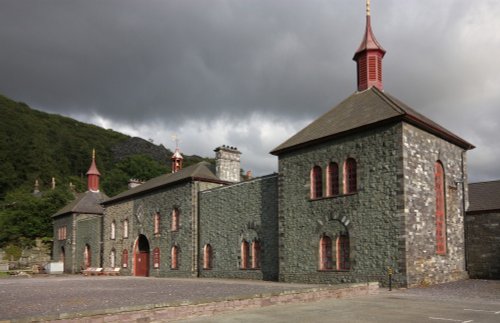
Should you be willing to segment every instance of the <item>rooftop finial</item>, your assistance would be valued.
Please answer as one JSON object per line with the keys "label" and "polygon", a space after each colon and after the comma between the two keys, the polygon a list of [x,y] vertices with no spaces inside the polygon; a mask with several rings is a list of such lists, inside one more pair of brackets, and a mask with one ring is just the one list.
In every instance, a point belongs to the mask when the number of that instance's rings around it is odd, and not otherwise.
{"label": "rooftop finial", "polygon": [[95,148],[93,148],[92,155],[92,159],[96,160],[95,159]]}
{"label": "rooftop finial", "polygon": [[371,12],[370,5],[370,0],[366,0],[366,15],[369,16],[370,16],[370,10]]}
{"label": "rooftop finial", "polygon": [[180,140],[178,136],[176,136],[178,135],[174,133],[171,137],[174,142],[175,142],[176,150],[179,148],[179,144]]}

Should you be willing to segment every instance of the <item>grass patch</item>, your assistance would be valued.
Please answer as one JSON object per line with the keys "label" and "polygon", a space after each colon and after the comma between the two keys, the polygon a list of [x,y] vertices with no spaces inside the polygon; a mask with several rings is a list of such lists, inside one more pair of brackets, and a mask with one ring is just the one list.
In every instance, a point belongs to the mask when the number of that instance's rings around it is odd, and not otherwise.
{"label": "grass patch", "polygon": [[0,279],[3,278],[11,277],[9,276],[11,275],[7,272],[0,272]]}

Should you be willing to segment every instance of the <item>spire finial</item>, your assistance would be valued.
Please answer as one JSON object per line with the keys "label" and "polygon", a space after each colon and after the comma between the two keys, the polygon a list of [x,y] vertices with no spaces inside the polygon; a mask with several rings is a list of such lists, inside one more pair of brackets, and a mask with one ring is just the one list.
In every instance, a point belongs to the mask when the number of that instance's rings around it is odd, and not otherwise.
{"label": "spire finial", "polygon": [[96,153],[95,152],[95,148],[93,148],[92,153],[92,159],[95,160],[95,157]]}
{"label": "spire finial", "polygon": [[371,14],[370,4],[370,0],[366,0],[366,16],[370,16]]}
{"label": "spire finial", "polygon": [[179,146],[180,139],[179,138],[177,135],[177,134],[174,133],[171,137],[174,142],[175,142],[176,150],[178,150]]}

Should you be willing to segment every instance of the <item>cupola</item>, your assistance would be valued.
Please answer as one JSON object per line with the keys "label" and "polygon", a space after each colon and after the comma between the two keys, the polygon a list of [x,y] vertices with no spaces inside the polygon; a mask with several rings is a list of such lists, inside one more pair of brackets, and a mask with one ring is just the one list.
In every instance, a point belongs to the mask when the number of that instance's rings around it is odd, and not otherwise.
{"label": "cupola", "polygon": [[88,190],[92,192],[99,192],[99,181],[100,175],[101,175],[96,166],[95,159],[95,149],[93,149],[92,156],[92,160],[91,165],[89,169],[86,174],[87,175],[88,183]]}
{"label": "cupola", "polygon": [[365,32],[362,41],[353,58],[353,59],[357,64],[357,83],[358,91],[363,91],[374,86],[383,91],[383,85],[382,60],[386,52],[376,39],[371,26],[371,15],[370,0],[366,0],[366,23]]}

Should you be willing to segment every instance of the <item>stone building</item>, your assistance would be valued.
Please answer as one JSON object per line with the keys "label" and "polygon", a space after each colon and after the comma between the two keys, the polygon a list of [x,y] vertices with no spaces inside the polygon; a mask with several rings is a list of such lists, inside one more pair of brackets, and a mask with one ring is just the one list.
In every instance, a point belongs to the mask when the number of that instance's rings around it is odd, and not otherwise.
{"label": "stone building", "polygon": [[466,256],[467,268],[471,278],[492,279],[500,279],[500,181],[489,181],[491,182],[471,183],[469,187],[470,205],[467,211],[465,233],[466,231],[466,243],[467,248]]}
{"label": "stone building", "polygon": [[163,175],[102,202],[104,209],[102,237],[96,234],[95,240],[103,243],[103,267],[120,267],[123,275],[170,277],[209,277],[244,278],[315,283],[365,282],[369,280],[385,281],[389,269],[393,271],[395,282],[402,286],[438,283],[465,278],[464,216],[467,199],[466,150],[473,149],[472,145],[414,110],[383,90],[382,63],[385,51],[373,35],[368,5],[365,34],[354,58],[357,64],[357,91],[272,151],[278,158],[278,173],[240,182],[240,153],[236,148],[224,146],[216,148],[216,165],[201,163],[183,169],[178,159],[180,154],[172,156],[174,173]]}
{"label": "stone building", "polygon": [[95,151],[93,151],[91,165],[87,173],[88,185],[88,190],[84,193],[78,194],[73,201],[53,215],[54,242],[53,245],[53,259],[64,263],[63,267],[65,272],[72,273],[79,273],[83,268],[90,267],[99,267],[102,262],[102,234],[103,208],[100,203],[109,198],[104,193],[99,190],[99,182],[100,174],[97,168],[95,160]]}

